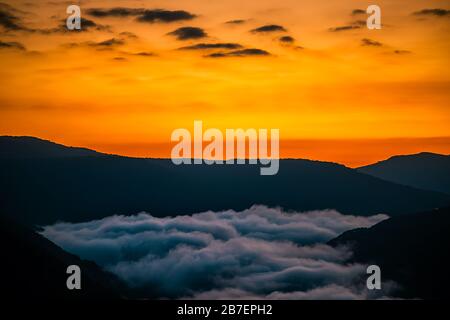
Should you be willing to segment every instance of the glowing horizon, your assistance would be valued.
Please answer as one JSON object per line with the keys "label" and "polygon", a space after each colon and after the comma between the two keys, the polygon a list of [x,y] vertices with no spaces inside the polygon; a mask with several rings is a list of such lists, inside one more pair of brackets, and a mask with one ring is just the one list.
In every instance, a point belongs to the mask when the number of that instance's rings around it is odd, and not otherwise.
{"label": "glowing horizon", "polygon": [[[399,154],[425,151],[450,154],[450,77],[449,72],[450,24],[449,15],[413,14],[428,8],[450,9],[440,1],[376,1],[382,9],[383,30],[369,30],[357,24],[367,16],[351,13],[356,9],[365,9],[366,4],[356,1],[322,1],[266,0],[252,3],[233,0],[207,3],[199,0],[171,1],[74,1],[82,8],[82,17],[96,23],[86,31],[73,33],[56,30],[65,18],[66,2],[35,1],[33,6],[27,5],[28,1],[6,1],[0,10],[9,14],[19,29],[0,23],[1,84],[0,89],[0,135],[29,135],[68,145],[88,147],[98,151],[131,156],[170,157],[170,134],[176,128],[191,128],[194,120],[201,119],[207,127],[223,130],[227,128],[280,128],[280,158],[304,158],[337,162],[353,167],[371,163]],[[182,10],[196,16],[185,20],[141,22],[132,14],[126,17],[90,15],[88,9],[99,8],[106,10],[113,7]],[[238,44],[242,48],[262,50],[248,56],[204,57],[213,53],[231,52],[227,49],[179,49],[202,44]],[[168,33],[186,26],[201,28],[208,36],[196,39],[179,40]],[[265,25],[280,25],[286,30],[260,33],[250,31]],[[282,36],[294,37],[294,42],[280,42]],[[240,23],[225,23],[233,20],[245,20]]]}

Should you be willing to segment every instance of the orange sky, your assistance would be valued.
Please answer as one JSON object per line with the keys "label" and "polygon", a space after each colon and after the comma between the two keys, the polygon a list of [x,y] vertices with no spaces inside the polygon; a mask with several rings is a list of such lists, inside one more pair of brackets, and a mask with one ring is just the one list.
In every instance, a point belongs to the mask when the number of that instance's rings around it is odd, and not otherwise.
{"label": "orange sky", "polygon": [[[353,9],[364,9],[373,2],[343,0],[329,1],[272,0],[240,1],[167,0],[163,1],[79,1],[83,17],[96,23],[98,27],[82,32],[66,32],[55,30],[66,16],[67,1],[2,1],[0,11],[8,14],[18,28],[0,22],[0,134],[35,136],[70,145],[84,146],[111,153],[152,157],[170,157],[170,133],[177,128],[192,128],[194,120],[201,120],[207,128],[280,128],[281,156],[329,160],[356,167],[397,154],[429,151],[450,154],[450,77],[449,73],[450,13],[417,15],[412,13],[429,8],[450,9],[450,1],[387,0],[375,2],[382,8],[382,30],[369,30],[354,23],[366,19],[366,15],[352,15]],[[90,8],[110,8],[114,7],[184,10],[197,16],[193,19],[166,23],[137,22],[137,16],[119,17],[96,17],[88,14]],[[176,50],[199,43],[238,43],[244,48],[256,48],[269,52],[268,56],[210,58],[205,55],[225,50]],[[208,36],[201,39],[178,40],[166,33],[185,26],[202,28]],[[271,24],[283,26],[287,32],[251,33],[252,29]],[[296,39],[294,43],[282,44],[278,38],[288,35]],[[330,28],[358,26],[346,31],[332,32]],[[115,44],[108,46],[94,45],[115,38]],[[225,24],[234,19],[246,20],[240,24]],[[370,39],[373,45],[364,46],[361,39]]]}

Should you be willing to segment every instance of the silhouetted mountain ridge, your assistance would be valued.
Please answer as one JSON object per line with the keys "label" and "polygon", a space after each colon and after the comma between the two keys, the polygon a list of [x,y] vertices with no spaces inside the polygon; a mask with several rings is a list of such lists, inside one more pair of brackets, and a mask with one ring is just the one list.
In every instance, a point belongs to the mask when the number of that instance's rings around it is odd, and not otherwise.
{"label": "silhouetted mountain ridge", "polygon": [[442,192],[450,194],[450,156],[431,153],[426,152],[410,155],[395,156],[383,161],[356,169],[359,171],[373,176],[388,181],[427,190]]}
{"label": "silhouetted mountain ridge", "polygon": [[[0,270],[2,277],[2,293],[6,299],[18,301],[50,300],[81,300],[104,299],[121,299],[119,292],[126,292],[126,287],[115,275],[104,271],[93,262],[80,259],[76,256],[68,253],[47,239],[28,228],[21,225],[7,217],[0,215],[0,251],[3,259],[0,265]],[[81,290],[67,290],[66,281],[69,275],[65,273],[69,265],[78,265],[81,270]]]}
{"label": "silhouetted mountain ridge", "polygon": [[218,211],[227,209],[242,210],[258,204],[298,211],[333,208],[345,214],[366,215],[382,213],[394,215],[419,211],[450,204],[450,196],[434,192],[424,191],[383,181],[338,164],[306,160],[281,160],[279,174],[272,176],[260,176],[260,165],[175,165],[168,159],[144,159],[105,155],[96,153],[95,156],[67,157],[9,158],[0,159],[0,191],[3,196],[0,209],[28,224],[49,224],[58,221],[86,221],[116,214],[133,214],[144,211],[156,216],[187,214],[210,210]]}
{"label": "silhouetted mountain ridge", "polygon": [[28,136],[0,136],[0,158],[44,158],[67,157],[73,157],[92,156],[101,155],[97,152],[86,148],[70,147],[55,143],[50,141]]}
{"label": "silhouetted mountain ridge", "polygon": [[390,218],[371,227],[351,230],[330,241],[329,244],[335,246],[344,245],[352,247],[353,256],[348,262],[359,262],[378,265],[381,270],[382,280],[386,285],[386,280],[390,279],[400,285],[394,296],[406,298],[441,299],[448,299],[450,295],[449,289],[450,283],[450,278],[447,268],[450,258],[450,207]]}

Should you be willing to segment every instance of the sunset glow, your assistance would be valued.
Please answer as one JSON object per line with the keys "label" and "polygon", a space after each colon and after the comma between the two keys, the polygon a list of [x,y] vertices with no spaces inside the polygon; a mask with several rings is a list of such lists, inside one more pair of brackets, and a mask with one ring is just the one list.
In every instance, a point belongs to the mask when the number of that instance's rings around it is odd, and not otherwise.
{"label": "sunset glow", "polygon": [[[370,30],[357,24],[368,15],[351,13],[356,9],[365,9],[369,3],[358,1],[301,1],[297,0],[225,1],[220,2],[195,0],[173,1],[73,1],[82,8],[82,17],[96,24],[82,32],[57,31],[66,18],[67,2],[29,1],[5,0],[0,10],[13,16],[18,29],[0,23],[1,36],[0,49],[0,135],[30,135],[69,145],[88,147],[103,152],[145,157],[170,157],[170,134],[176,128],[191,128],[194,120],[202,120],[205,126],[222,130],[229,128],[280,128],[280,157],[316,159],[336,162],[356,167],[399,154],[427,151],[450,154],[450,62],[450,17],[416,13],[424,9],[423,1],[376,1],[382,10],[383,29]],[[101,16],[92,14],[91,8],[109,9],[114,7],[183,10],[196,16],[191,19],[168,22],[138,20],[136,15],[120,16]],[[238,44],[243,49],[258,49],[268,53],[209,57],[214,53],[233,52],[228,49],[185,49],[200,43],[211,44]],[[208,37],[180,40],[168,33],[185,26],[202,28]],[[286,31],[250,32],[264,25],[281,25]],[[427,1],[427,7],[450,7],[449,1]],[[293,41],[279,41],[282,36],[292,36]],[[341,26],[356,26],[339,32]]]}

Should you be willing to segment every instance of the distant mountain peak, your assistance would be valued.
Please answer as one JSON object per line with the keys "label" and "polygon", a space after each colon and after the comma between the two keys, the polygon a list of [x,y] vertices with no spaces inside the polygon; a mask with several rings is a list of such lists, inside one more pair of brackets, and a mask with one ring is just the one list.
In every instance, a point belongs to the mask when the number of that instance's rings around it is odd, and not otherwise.
{"label": "distant mountain peak", "polygon": [[100,153],[86,148],[72,147],[67,146],[50,141],[30,136],[0,136],[0,158],[59,158],[72,157],[95,156],[101,155]]}
{"label": "distant mountain peak", "polygon": [[424,151],[422,152],[417,153],[413,154],[401,155],[396,155],[391,157],[386,160],[380,161],[381,162],[393,159],[397,159],[414,158],[420,158],[427,157],[425,158],[431,157],[444,158],[449,156],[447,155],[430,152]]}
{"label": "distant mountain peak", "polygon": [[363,167],[357,168],[358,171],[385,180],[421,189],[443,192],[450,195],[450,156],[428,152],[423,152],[415,154],[394,156],[388,159]]}

